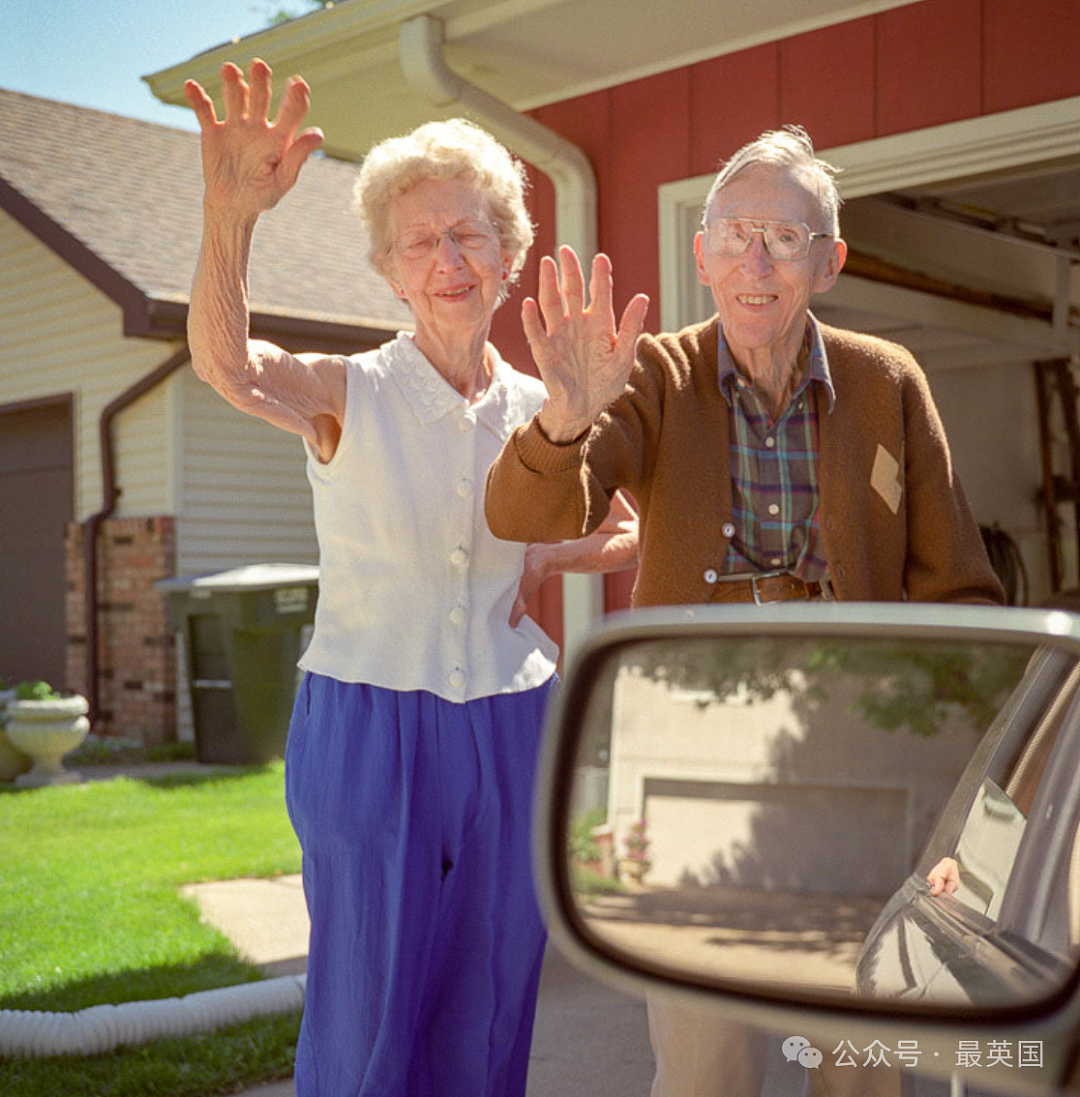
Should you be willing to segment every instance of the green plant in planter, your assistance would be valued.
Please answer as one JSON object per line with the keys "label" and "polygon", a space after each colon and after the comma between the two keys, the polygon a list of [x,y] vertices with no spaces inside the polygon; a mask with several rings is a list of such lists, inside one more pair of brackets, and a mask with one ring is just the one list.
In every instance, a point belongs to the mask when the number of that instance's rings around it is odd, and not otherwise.
{"label": "green plant in planter", "polygon": [[585,811],[573,821],[569,829],[569,852],[572,860],[581,863],[595,862],[600,858],[601,852],[600,847],[593,834],[594,829],[605,821],[606,814],[603,808],[598,808]]}
{"label": "green plant in planter", "polygon": [[24,700],[39,701],[59,699],[61,695],[46,682],[41,680],[25,680],[15,684],[15,700],[23,701]]}

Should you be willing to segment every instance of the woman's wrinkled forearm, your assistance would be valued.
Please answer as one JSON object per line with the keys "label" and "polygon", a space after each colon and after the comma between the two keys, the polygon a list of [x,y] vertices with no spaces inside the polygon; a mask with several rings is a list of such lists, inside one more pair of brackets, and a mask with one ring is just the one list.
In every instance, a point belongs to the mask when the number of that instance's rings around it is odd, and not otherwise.
{"label": "woman's wrinkled forearm", "polygon": [[249,320],[248,305],[248,262],[254,225],[216,215],[207,210],[201,249],[192,287],[188,323],[188,335],[193,367],[197,375],[233,403],[245,384],[249,382],[248,343]]}
{"label": "woman's wrinkled forearm", "polygon": [[344,380],[312,356],[295,357],[270,342],[249,339],[248,262],[255,222],[207,210],[202,245],[192,288],[188,325],[189,344],[194,372],[237,409],[300,436],[320,449],[319,417],[341,420]]}

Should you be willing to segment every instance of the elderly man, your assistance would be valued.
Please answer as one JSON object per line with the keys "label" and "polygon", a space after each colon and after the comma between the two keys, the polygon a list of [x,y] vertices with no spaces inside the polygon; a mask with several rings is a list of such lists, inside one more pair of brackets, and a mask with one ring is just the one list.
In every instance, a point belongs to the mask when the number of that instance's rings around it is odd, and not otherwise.
{"label": "elderly man", "polygon": [[793,128],[765,134],[736,153],[713,182],[695,245],[699,278],[712,292],[719,315],[677,333],[641,339],[635,365],[630,348],[644,313],[640,297],[632,300],[616,333],[611,308],[610,266],[603,255],[595,260],[589,307],[575,256],[562,249],[562,287],[551,258],[541,264],[540,304],[523,304],[526,331],[549,395],[537,417],[511,437],[488,476],[487,519],[495,535],[509,540],[567,539],[596,528],[618,486],[631,490],[641,507],[640,558],[634,605],[836,597],[841,599],[1000,602],[1003,597],[957,479],[925,376],[906,350],[872,337],[819,325],[808,311],[811,296],[834,286],[846,256],[837,218],[839,199],[831,168],[816,158],[805,130]]}
{"label": "elderly man", "polygon": [[[574,253],[561,249],[561,273],[549,257],[541,265],[539,301],[523,304],[524,327],[549,395],[538,415],[511,436],[488,475],[487,523],[497,537],[525,542],[578,537],[598,527],[617,488],[629,489],[640,505],[639,569],[633,605],[816,599],[1001,603],[1003,595],[960,486],[925,376],[907,350],[873,337],[820,325],[809,312],[810,296],[833,287],[848,250],[839,235],[836,171],[818,158],[804,129],[791,127],[764,134],[737,152],[715,178],[695,241],[698,278],[711,289],[718,316],[677,333],[642,338],[634,350],[647,302],[636,296],[615,326],[610,264],[604,255],[594,260],[589,303]],[[650,1000],[650,1021],[658,1067],[653,1097],[757,1097],[762,1057],[746,1030]]]}

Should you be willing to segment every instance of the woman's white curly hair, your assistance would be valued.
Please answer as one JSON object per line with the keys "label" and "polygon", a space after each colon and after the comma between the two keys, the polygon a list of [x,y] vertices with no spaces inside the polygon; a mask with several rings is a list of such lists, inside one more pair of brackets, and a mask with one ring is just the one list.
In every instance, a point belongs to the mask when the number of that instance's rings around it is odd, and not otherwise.
{"label": "woman's white curly hair", "polygon": [[386,276],[392,242],[389,238],[389,207],[398,197],[426,179],[460,178],[471,182],[486,196],[504,254],[510,255],[510,268],[502,289],[503,296],[517,279],[535,235],[524,201],[528,182],[524,165],[485,130],[462,118],[427,122],[406,135],[387,139],[373,146],[363,161],[353,192],[353,202],[362,219],[370,239],[369,258],[376,270]]}

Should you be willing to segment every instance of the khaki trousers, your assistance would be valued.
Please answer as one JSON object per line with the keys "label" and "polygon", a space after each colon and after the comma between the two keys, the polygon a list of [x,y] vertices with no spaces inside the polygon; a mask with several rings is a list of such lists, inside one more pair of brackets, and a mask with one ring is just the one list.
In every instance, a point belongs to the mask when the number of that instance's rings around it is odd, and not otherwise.
{"label": "khaki trousers", "polygon": [[661,993],[650,993],[646,996],[650,1036],[656,1069],[650,1097],[759,1097],[764,1077],[767,1045],[765,1034],[755,1029],[676,1002]]}
{"label": "khaki trousers", "polygon": [[[768,1034],[749,1026],[676,1002],[662,993],[650,992],[647,997],[650,1039],[657,1068],[650,1097],[772,1097],[763,1092]],[[837,1067],[830,1055],[831,1048],[821,1048],[825,1059],[819,1068],[806,1071],[809,1097],[899,1097],[899,1071],[884,1067]],[[790,1070],[806,1070],[791,1062]]]}

